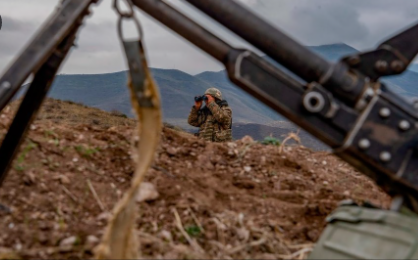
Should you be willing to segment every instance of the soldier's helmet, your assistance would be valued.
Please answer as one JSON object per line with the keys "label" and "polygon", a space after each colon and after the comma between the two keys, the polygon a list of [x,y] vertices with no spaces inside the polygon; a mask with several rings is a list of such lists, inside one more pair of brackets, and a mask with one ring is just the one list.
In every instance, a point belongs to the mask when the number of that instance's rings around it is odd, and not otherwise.
{"label": "soldier's helmet", "polygon": [[214,87],[210,88],[205,91],[205,95],[210,95],[215,98],[219,98],[217,99],[222,100],[222,95],[221,91],[216,88],[212,88]]}

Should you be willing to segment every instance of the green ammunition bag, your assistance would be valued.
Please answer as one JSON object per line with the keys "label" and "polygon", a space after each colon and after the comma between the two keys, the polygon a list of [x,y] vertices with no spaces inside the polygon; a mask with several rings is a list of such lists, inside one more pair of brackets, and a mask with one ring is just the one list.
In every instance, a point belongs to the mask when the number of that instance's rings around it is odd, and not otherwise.
{"label": "green ammunition bag", "polygon": [[418,218],[416,215],[378,209],[368,208],[356,206],[341,206],[330,215],[327,219],[328,225],[315,246],[308,259],[418,259],[418,252],[417,248],[418,240]]}

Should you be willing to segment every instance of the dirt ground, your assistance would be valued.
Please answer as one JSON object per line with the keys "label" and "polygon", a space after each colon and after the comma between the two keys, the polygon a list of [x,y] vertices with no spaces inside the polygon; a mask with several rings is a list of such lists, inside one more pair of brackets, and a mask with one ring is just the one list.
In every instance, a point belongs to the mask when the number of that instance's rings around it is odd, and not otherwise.
{"label": "dirt ground", "polygon": [[[390,199],[368,179],[339,159],[326,152],[313,152],[301,146],[286,146],[280,154],[278,146],[260,144],[248,138],[230,143],[220,144],[208,143],[188,134],[165,127],[153,169],[149,171],[146,180],[155,187],[154,198],[138,203],[137,233],[141,243],[140,252],[144,258],[190,259],[197,258],[241,258],[265,259],[288,258],[299,259],[305,257],[325,226],[325,217],[343,200],[368,201],[385,208],[389,205]],[[131,157],[132,151],[131,141],[136,122],[117,113],[109,113],[62,101],[48,100],[38,118],[34,123],[8,176],[0,190],[0,251],[0,258],[47,259],[65,258],[77,259],[94,257],[94,248],[100,239],[111,209],[127,188],[134,170]],[[14,108],[7,107],[0,116],[0,132],[2,136],[6,133]]]}

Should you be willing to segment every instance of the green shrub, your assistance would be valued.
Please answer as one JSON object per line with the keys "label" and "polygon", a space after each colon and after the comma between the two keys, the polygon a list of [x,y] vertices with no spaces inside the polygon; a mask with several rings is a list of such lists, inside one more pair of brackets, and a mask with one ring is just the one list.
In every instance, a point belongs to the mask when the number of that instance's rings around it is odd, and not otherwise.
{"label": "green shrub", "polygon": [[280,146],[281,142],[280,140],[276,138],[271,136],[266,136],[268,137],[265,137],[263,141],[261,143],[265,145],[271,145]]}
{"label": "green shrub", "polygon": [[201,235],[202,231],[198,226],[195,225],[185,226],[185,231],[192,237],[197,237]]}

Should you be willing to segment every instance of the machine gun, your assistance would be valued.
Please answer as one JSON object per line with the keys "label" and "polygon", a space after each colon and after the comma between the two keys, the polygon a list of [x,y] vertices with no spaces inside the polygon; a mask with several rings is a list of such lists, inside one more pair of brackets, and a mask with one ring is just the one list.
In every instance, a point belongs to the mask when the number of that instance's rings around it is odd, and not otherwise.
{"label": "machine gun", "polygon": [[[236,85],[290,120],[332,148],[335,154],[355,167],[375,181],[387,193],[396,198],[393,210],[399,209],[401,205],[418,214],[418,106],[402,99],[379,81],[380,77],[399,74],[405,71],[418,52],[418,45],[414,42],[418,31],[418,24],[384,42],[375,50],[345,57],[335,64],[329,62],[295,41],[238,3],[233,0],[212,1],[190,0],[186,1],[260,50],[287,69],[285,70],[248,50],[235,48],[219,38],[162,0],[127,0],[225,65],[229,77]],[[58,68],[74,41],[76,33],[93,0],[68,0],[63,2],[60,8],[0,79],[0,109],[4,108],[28,76],[33,73],[35,77],[0,148],[0,181],[4,179],[20,143],[45,96]],[[133,9],[130,14],[120,13],[122,19],[132,19]],[[143,94],[143,89],[137,89],[139,102]],[[130,62],[131,74],[136,68]],[[140,103],[146,107],[146,102]]]}

